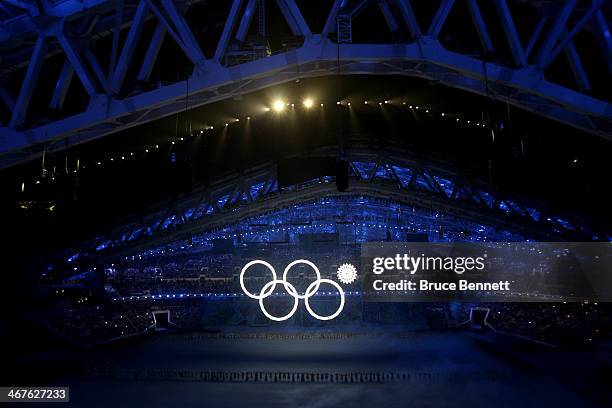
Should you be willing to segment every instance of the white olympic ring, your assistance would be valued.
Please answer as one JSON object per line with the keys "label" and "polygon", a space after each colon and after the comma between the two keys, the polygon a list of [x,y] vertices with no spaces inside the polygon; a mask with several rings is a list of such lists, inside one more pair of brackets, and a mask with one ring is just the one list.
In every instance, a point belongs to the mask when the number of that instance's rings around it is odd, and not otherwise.
{"label": "white olympic ring", "polygon": [[258,296],[259,295],[254,295],[247,290],[244,284],[244,274],[249,267],[256,264],[260,264],[266,266],[271,272],[273,277],[273,281],[277,281],[276,271],[272,265],[267,262],[260,260],[255,260],[248,263],[242,268],[239,281],[242,289],[246,295],[254,299],[259,299],[264,298],[270,295],[275,289],[275,285],[270,291],[270,293],[262,293]]}
{"label": "white olympic ring", "polygon": [[[306,308],[311,316],[319,320],[331,320],[338,316],[343,310],[345,303],[345,295],[340,285],[333,280],[321,278],[320,272],[316,265],[309,261],[301,259],[292,262],[285,268],[282,280],[277,278],[276,272],[273,266],[267,262],[260,260],[251,261],[242,268],[239,279],[241,287],[244,293],[251,298],[258,300],[260,308],[263,314],[270,319],[276,321],[283,321],[292,317],[295,313],[299,303],[299,299],[304,299]],[[340,294],[340,304],[336,312],[329,316],[322,316],[314,312],[310,306],[309,302],[309,298],[318,292],[321,283],[330,284],[336,288]],[[282,284],[289,295],[294,298],[294,303],[290,312],[284,316],[278,317],[271,315],[265,308],[263,300],[273,294],[277,284]],[[262,288],[259,295],[253,294],[247,290],[244,284],[244,275],[248,268],[257,264],[263,265],[271,271],[273,279],[265,284]],[[317,279],[310,283],[303,295],[299,295],[296,288],[292,284],[287,281],[287,275],[290,269],[296,264],[306,264],[314,269]]]}
{"label": "white olympic ring", "polygon": [[[345,302],[345,295],[342,289],[339,284],[332,280],[328,279],[320,279],[311,283],[306,290],[305,295],[305,304],[306,308],[310,314],[314,317],[319,320],[332,320],[340,314],[343,309]],[[329,316],[321,316],[314,312],[311,308],[309,304],[309,299],[318,289],[319,283],[327,283],[335,286],[340,294],[340,306],[336,312]],[[317,285],[317,289],[310,289],[316,283]]]}
{"label": "white olympic ring", "polygon": [[296,291],[292,292],[288,287],[294,287],[287,282],[287,275],[290,269],[295,265],[300,264],[304,264],[308,265],[314,269],[317,279],[312,283],[316,283],[316,289],[314,289],[314,292],[318,291],[320,285],[321,277],[320,272],[316,265],[311,262],[307,260],[296,260],[287,265],[284,271],[283,276],[283,283],[286,290],[290,294],[298,299],[306,299],[306,293],[303,295],[299,295]]}
{"label": "white olympic ring", "polygon": [[[294,296],[294,304],[291,311],[286,315],[279,318],[272,315],[267,312],[264,305],[264,301],[265,297],[259,297],[259,303],[260,307],[265,316],[272,320],[279,321],[283,321],[288,319],[293,316],[297,309],[299,303],[299,299]],[[264,293],[268,286],[276,287],[276,283],[283,283],[285,287],[290,286],[295,293],[296,291],[295,287],[286,281],[280,280],[275,279],[275,280],[268,282],[262,289],[261,293]]]}

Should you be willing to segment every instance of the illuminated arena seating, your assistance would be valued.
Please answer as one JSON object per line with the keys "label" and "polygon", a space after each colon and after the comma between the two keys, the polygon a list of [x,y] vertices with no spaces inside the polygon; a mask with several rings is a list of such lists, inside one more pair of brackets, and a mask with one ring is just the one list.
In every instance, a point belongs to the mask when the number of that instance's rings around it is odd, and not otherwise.
{"label": "illuminated arena seating", "polygon": [[[241,268],[250,260],[271,257],[277,269],[281,270],[292,260],[316,256],[316,262],[324,278],[333,276],[339,264],[346,262],[359,266],[361,244],[370,241],[405,241],[417,236],[435,242],[493,241],[524,240],[521,235],[453,217],[435,211],[412,208],[392,203],[361,198],[336,199],[332,205],[307,204],[279,210],[216,231],[204,232],[192,237],[190,242],[180,241],[142,251],[118,262],[91,268],[80,273],[84,275],[104,272],[105,296],[86,299],[82,296],[70,298],[50,317],[51,326],[68,338],[84,344],[93,343],[144,332],[153,326],[152,310],[170,310],[170,320],[183,330],[198,332],[214,330],[229,331],[246,329],[266,332],[278,330],[308,331],[323,327],[322,323],[300,312],[282,325],[272,324],[260,311],[256,302],[242,294],[238,280]],[[605,305],[589,304],[532,304],[502,303],[482,305],[491,309],[489,322],[494,329],[520,335],[554,344],[589,344],[596,342],[610,324],[609,311]],[[392,330],[427,330],[451,329],[468,319],[471,304],[451,303],[362,303],[358,281],[346,288],[347,303],[342,314],[330,324],[340,332],[362,327],[398,327]],[[313,305],[322,314],[332,314],[338,303],[335,296],[314,296]],[[266,303],[272,313],[281,315],[291,300],[281,297]],[[302,291],[312,280],[312,273],[305,269],[303,275],[291,277],[291,281]],[[260,288],[264,284],[255,276],[246,278],[247,286]],[[339,212],[352,214],[351,222],[338,222]]]}

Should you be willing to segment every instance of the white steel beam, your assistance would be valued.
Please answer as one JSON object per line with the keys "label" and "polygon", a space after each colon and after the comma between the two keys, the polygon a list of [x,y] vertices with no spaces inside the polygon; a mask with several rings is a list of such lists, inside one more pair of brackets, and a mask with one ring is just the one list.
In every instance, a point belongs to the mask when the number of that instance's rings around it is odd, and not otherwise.
{"label": "white steel beam", "polygon": [[229,44],[234,27],[237,20],[240,9],[242,5],[242,0],[233,0],[232,5],[230,9],[229,14],[226,20],[222,34],[217,46],[214,56],[214,60],[218,62],[222,59]]}
{"label": "white steel beam", "polygon": [[[379,45],[341,44],[340,60],[343,64],[343,74],[381,73],[418,76],[437,80],[450,86],[482,94],[486,93],[484,84],[485,74],[490,87],[498,86],[512,89],[513,93],[496,93],[494,97],[539,114],[586,130],[612,140],[612,134],[589,127],[589,117],[597,117],[612,122],[612,108],[611,104],[549,82],[530,69],[515,70],[493,63],[484,63],[479,59],[446,51],[439,43],[429,42],[425,44],[405,44],[399,50],[397,44]],[[5,152],[28,147],[63,138],[71,138],[71,145],[102,136],[143,123],[132,119],[147,109],[146,121],[163,117],[185,109],[185,81],[155,89],[123,100],[104,99],[94,99],[86,111],[77,115],[22,132],[17,132],[4,129],[0,132],[0,150]],[[242,94],[287,81],[300,78],[336,74],[338,44],[322,40],[307,42],[301,49],[293,50],[296,64],[288,66],[286,56],[281,54],[231,67],[209,65],[205,74],[193,75],[189,80],[190,91],[189,108],[224,99],[236,92],[228,85],[235,84]],[[428,63],[439,68],[433,73],[425,68]],[[406,62],[422,68],[406,69]],[[209,95],[198,98],[198,93]]]}
{"label": "white steel beam", "polygon": [[18,96],[14,106],[9,124],[10,129],[21,125],[25,119],[27,110],[34,88],[36,85],[44,60],[47,44],[46,39],[43,35],[39,35],[35,44],[30,62]]}

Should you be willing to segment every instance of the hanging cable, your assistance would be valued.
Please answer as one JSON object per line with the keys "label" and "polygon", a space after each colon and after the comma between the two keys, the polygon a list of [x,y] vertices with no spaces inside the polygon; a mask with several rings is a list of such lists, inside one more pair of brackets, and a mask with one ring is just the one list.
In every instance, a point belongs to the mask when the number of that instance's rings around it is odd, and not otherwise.
{"label": "hanging cable", "polygon": [[491,108],[492,102],[492,98],[489,87],[488,80],[488,75],[486,63],[484,57],[482,60],[484,77],[486,98],[485,109],[486,124],[491,128],[491,133],[492,149],[490,157],[488,161],[488,180],[490,185],[494,184],[493,183],[494,162],[495,148],[495,127],[492,121]]}
{"label": "hanging cable", "polygon": [[47,146],[43,147],[43,151],[41,163],[41,177],[45,177],[46,175],[45,163],[46,157],[46,147]]}
{"label": "hanging cable", "polygon": [[65,142],[65,151],[64,149],[65,154],[64,167],[65,175],[68,175],[68,139],[66,139]]}
{"label": "hanging cable", "polygon": [[[506,103],[506,112],[508,123],[508,127],[511,137],[514,133],[513,130],[513,126],[511,116],[511,110],[510,105],[507,100]],[[519,135],[519,141],[520,145],[521,157],[525,156],[524,155],[524,143],[523,136],[520,132]]]}
{"label": "hanging cable", "polygon": [[186,80],[186,93],[185,104],[186,126],[186,132],[189,137],[193,135],[192,133],[192,129],[191,112],[188,112],[188,104],[190,88],[189,87],[189,77],[187,77]]}
{"label": "hanging cable", "polygon": [[[338,16],[336,16],[336,41],[337,47],[336,64],[337,62],[336,70],[338,79],[336,82],[336,99],[337,103],[341,101],[341,89],[340,78],[341,74],[340,55],[340,47],[341,41],[340,28],[338,20]],[[337,133],[339,148],[339,159],[344,160],[346,155],[345,150],[345,144],[343,131],[342,110],[342,104],[336,105],[337,111]]]}

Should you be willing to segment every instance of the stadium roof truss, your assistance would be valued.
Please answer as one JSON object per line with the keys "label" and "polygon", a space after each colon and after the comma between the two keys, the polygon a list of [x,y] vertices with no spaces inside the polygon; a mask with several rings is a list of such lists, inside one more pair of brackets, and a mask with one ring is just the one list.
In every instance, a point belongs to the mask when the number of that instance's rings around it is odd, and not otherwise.
{"label": "stadium roof truss", "polygon": [[[214,54],[207,57],[184,16],[199,1],[155,0],[43,0],[36,2],[1,0],[0,5],[0,79],[15,70],[26,70],[18,94],[12,96],[6,84],[0,86],[0,101],[11,111],[10,120],[0,126],[0,166],[4,167],[40,156],[44,150],[54,151],[160,118],[183,110],[299,78],[337,74],[395,74],[421,77],[494,98],[612,140],[612,103],[592,96],[593,89],[577,50],[576,36],[584,30],[592,33],[601,47],[582,51],[589,55],[600,53],[612,74],[612,37],[607,17],[611,8],[605,0],[590,0],[587,6],[578,7],[578,0],[529,2],[542,17],[530,33],[519,33],[508,4],[520,0],[491,0],[498,14],[488,22],[476,0],[442,0],[431,22],[416,17],[409,0],[329,0],[330,10],[321,32],[313,33],[295,0],[266,0],[276,3],[296,39],[295,44],[277,53],[259,53],[244,49],[246,36],[257,10],[262,8],[265,0],[233,0]],[[166,39],[175,43],[194,65],[189,79],[169,84],[150,84],[150,88],[126,93],[126,89],[135,82],[126,73],[137,72],[135,81],[149,81],[162,44]],[[475,27],[482,49],[478,56],[452,52],[442,46],[438,37],[458,2],[466,2],[471,19],[465,23]],[[77,80],[88,95],[89,102],[83,112],[40,123],[30,118],[28,109],[36,87],[53,87],[49,107],[61,112],[70,84]],[[391,32],[406,32],[405,36],[394,44],[362,44],[354,42],[350,22],[368,6],[376,4]],[[575,80],[573,87],[556,84],[545,78],[546,69],[562,54],[568,61]],[[55,83],[37,83],[45,60],[60,53],[66,60]],[[112,45],[109,67],[102,67],[93,50],[96,40],[112,34]],[[156,27],[146,42],[147,49],[142,59],[135,58],[135,48],[142,40],[144,23],[155,18]],[[488,29],[501,25],[504,34],[501,39],[495,39]],[[513,61],[500,61],[501,48],[510,50]],[[119,38],[122,30],[126,33],[124,42]]]}
{"label": "stadium roof truss", "polygon": [[[467,179],[455,173],[450,165],[413,157],[406,153],[373,152],[368,149],[350,149],[349,157],[350,190],[343,193],[338,192],[333,177],[326,176],[279,188],[276,165],[272,163],[264,164],[240,174],[230,175],[205,188],[200,188],[183,198],[161,203],[145,215],[126,220],[118,227],[84,243],[80,248],[73,248],[68,252],[67,259],[109,259],[133,254],[141,250],[177,241],[198,233],[217,229],[284,208],[333,196],[349,196],[366,197],[410,205],[417,208],[433,209],[460,219],[470,220],[504,230],[511,230],[526,236],[543,240],[591,240],[592,234],[583,221],[551,213],[542,204],[523,197],[509,197],[489,188],[487,183]],[[335,158],[336,150],[319,152]]]}

